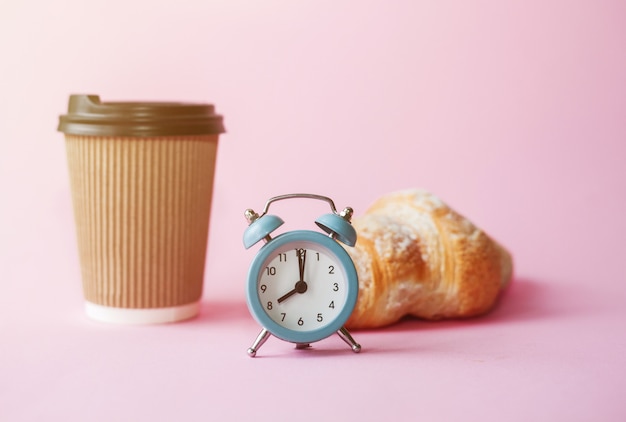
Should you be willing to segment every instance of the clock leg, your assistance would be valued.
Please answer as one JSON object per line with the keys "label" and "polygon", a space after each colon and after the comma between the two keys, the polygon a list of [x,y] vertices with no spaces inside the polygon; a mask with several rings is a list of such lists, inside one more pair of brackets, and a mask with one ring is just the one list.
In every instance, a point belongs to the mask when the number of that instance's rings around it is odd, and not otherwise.
{"label": "clock leg", "polygon": [[341,327],[337,332],[337,333],[341,339],[345,341],[351,348],[355,353],[359,353],[361,350],[361,345],[357,343],[345,327]]}
{"label": "clock leg", "polygon": [[258,350],[266,341],[269,337],[270,333],[267,329],[263,328],[255,340],[253,344],[247,351],[248,355],[251,357],[255,357]]}

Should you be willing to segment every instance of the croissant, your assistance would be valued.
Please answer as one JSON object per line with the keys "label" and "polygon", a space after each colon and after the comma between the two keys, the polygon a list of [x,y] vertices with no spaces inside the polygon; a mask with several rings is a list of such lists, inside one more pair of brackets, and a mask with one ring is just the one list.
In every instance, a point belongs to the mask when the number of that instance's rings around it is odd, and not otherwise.
{"label": "croissant", "polygon": [[352,248],[346,248],[354,262],[359,279],[359,295],[355,309],[346,324],[347,328],[371,328],[391,325],[407,315],[430,320],[476,316],[487,312],[494,306],[500,293],[511,280],[513,270],[512,257],[506,250],[468,220],[453,210],[434,195],[423,190],[407,190],[389,194],[379,199],[361,216],[354,218],[353,224],[358,234],[357,244]]}

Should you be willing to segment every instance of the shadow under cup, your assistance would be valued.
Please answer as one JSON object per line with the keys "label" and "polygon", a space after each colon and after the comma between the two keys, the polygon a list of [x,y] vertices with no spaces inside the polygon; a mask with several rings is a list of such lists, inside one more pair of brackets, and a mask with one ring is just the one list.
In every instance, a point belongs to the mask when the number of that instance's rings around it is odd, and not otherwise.
{"label": "shadow under cup", "polygon": [[198,314],[202,293],[215,164],[219,134],[224,132],[222,116],[215,114],[213,105],[176,103],[102,103],[98,96],[72,95],[69,102],[68,113],[60,117],[58,130],[65,133],[67,154],[87,315],[96,320],[123,323],[162,323],[188,319]]}

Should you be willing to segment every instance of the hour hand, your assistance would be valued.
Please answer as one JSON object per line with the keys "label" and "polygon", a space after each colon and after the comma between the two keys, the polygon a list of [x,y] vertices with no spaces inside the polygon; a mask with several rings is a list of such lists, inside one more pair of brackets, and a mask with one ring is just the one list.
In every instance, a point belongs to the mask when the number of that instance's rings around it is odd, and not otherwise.
{"label": "hour hand", "polygon": [[305,293],[308,287],[305,281],[297,281],[295,285],[294,289],[293,289],[285,294],[279,298],[277,300],[278,303],[281,303],[293,295],[297,293]]}
{"label": "hour hand", "polygon": [[293,289],[279,298],[277,300],[278,303],[281,303],[296,293],[297,293],[297,289],[295,288]]}

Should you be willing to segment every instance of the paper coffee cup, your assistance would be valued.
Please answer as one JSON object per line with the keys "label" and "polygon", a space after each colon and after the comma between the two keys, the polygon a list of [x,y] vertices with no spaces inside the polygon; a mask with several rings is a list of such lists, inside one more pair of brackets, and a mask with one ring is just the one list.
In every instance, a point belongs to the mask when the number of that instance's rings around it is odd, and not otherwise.
{"label": "paper coffee cup", "polygon": [[88,316],[101,321],[125,323],[159,323],[183,320],[197,315],[202,292],[218,135],[224,132],[222,117],[216,114],[213,106],[204,104],[164,103],[102,103],[98,96],[72,95],[69,102],[68,113],[60,117],[58,130],[65,133],[67,155],[76,224],[84,294]]}

